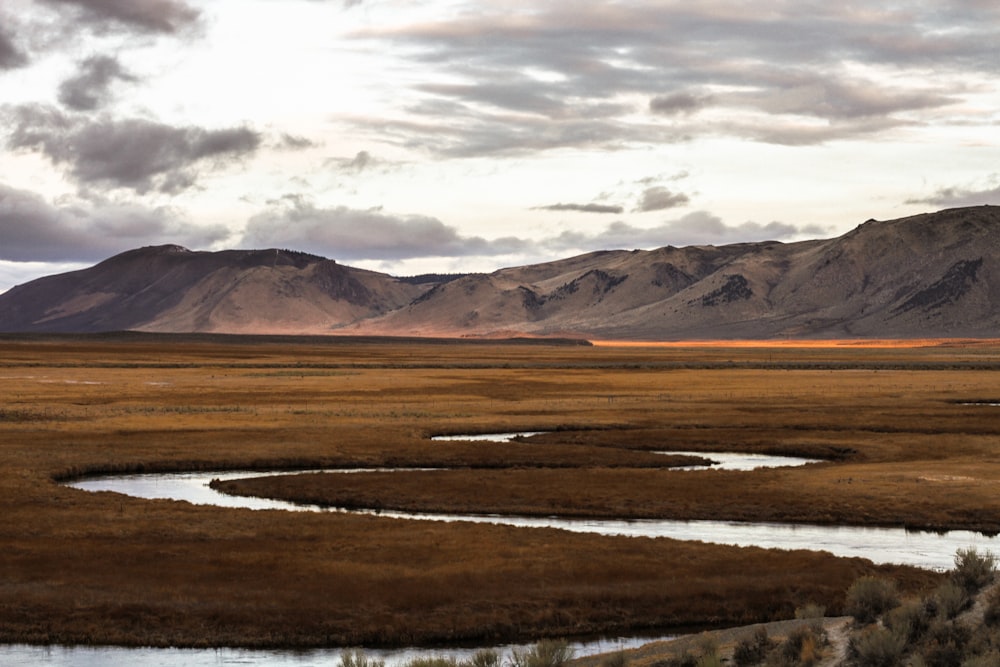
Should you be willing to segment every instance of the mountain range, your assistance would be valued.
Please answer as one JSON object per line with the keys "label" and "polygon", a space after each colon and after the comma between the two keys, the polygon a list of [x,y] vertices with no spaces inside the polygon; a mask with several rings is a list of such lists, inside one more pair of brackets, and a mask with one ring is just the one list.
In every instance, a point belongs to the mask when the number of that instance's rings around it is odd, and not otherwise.
{"label": "mountain range", "polygon": [[951,209],[888,221],[869,220],[840,237],[791,243],[764,242],[711,246],[665,247],[653,250],[608,250],[485,274],[435,275],[402,278],[346,266],[316,255],[282,249],[200,252],[174,245],[147,247],[121,253],[87,269],[37,279],[0,294],[0,331],[79,333],[118,331],[478,337],[550,336],[618,340],[987,337],[1000,335],[1000,207],[982,206]]}

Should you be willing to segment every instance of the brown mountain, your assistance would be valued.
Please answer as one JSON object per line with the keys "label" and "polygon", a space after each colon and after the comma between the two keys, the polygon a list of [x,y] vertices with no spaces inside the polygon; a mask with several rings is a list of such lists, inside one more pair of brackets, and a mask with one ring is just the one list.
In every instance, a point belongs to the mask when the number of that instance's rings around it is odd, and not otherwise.
{"label": "brown mountain", "polygon": [[143,248],[122,253],[88,269],[46,277],[13,288],[0,297],[0,331],[78,333],[127,330],[166,332],[269,333],[326,333],[361,319],[373,317],[406,305],[432,286],[341,265],[322,257],[285,250],[196,252],[174,245]]}
{"label": "brown mountain", "polygon": [[346,267],[314,256],[277,250],[194,253],[175,246],[134,250],[83,271],[40,279],[0,295],[0,331],[96,331],[118,329],[275,333],[317,333],[452,336],[564,335],[629,340],[897,337],[994,337],[1000,335],[1000,207],[983,206],[941,211],[890,221],[869,221],[839,238],[786,244],[775,242],[626,251],[603,251],[547,263],[435,281],[408,281]]}

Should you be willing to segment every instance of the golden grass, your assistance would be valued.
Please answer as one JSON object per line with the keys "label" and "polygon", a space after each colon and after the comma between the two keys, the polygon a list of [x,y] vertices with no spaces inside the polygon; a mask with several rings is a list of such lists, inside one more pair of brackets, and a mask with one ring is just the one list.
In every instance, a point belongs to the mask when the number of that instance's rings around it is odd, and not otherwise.
{"label": "golden grass", "polygon": [[[592,515],[712,517],[998,528],[1000,409],[959,403],[1000,398],[1000,347],[982,344],[921,347],[593,347],[488,343],[446,344],[199,337],[0,338],[0,641],[175,645],[326,646],[466,640],[495,641],[595,632],[734,624],[786,617],[809,601],[837,610],[850,583],[860,574],[891,574],[910,590],[931,585],[938,575],[806,552],[771,551],[648,539],[613,538],[540,530],[212,508],[75,491],[53,480],[86,471],[389,465],[467,467],[474,469],[342,479],[313,493],[334,494],[336,502],[376,502],[383,506]],[[663,449],[740,450],[827,455],[832,462],[803,469],[739,474],[709,472],[678,475],[661,469],[670,460],[650,452]],[[426,441],[431,434],[553,429],[559,432],[504,446]]]}

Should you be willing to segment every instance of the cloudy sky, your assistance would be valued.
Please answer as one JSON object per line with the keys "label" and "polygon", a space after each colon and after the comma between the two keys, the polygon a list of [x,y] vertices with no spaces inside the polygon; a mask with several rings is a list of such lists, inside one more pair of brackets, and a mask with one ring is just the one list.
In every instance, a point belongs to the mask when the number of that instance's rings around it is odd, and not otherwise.
{"label": "cloudy sky", "polygon": [[951,206],[1000,203],[1000,6],[995,0],[756,0],[627,0],[590,3],[562,0],[3,0],[0,12],[0,291],[40,275],[86,266],[116,253],[144,245],[174,243],[195,249],[283,247],[313,252],[344,263],[396,274],[483,271],[603,249],[832,237],[870,218],[887,219]]}

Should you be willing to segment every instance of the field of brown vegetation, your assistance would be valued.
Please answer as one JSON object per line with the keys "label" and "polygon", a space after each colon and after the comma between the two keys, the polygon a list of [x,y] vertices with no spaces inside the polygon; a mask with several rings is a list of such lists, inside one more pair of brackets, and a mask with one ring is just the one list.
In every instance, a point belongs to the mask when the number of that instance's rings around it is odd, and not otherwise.
{"label": "field of brown vegetation", "polygon": [[[122,336],[79,338],[1,338],[0,346],[0,641],[169,645],[332,646],[502,640],[730,625],[788,618],[802,605],[817,604],[837,613],[852,582],[865,573],[893,577],[905,592],[933,588],[942,575],[816,553],[729,547],[662,539],[612,538],[539,529],[398,520],[369,516],[224,509],[79,491],[57,483],[74,475],[106,471],[386,466],[447,467],[444,471],[325,477],[296,476],[232,483],[242,491],[373,507],[587,516],[700,517],[1000,529],[1000,409],[981,404],[1000,399],[1000,347],[982,344],[917,347],[640,347],[210,337]],[[653,453],[661,450],[744,451],[804,454],[830,460],[802,468],[747,473],[667,471],[677,460]],[[429,442],[431,434],[552,429],[519,444]]]}

